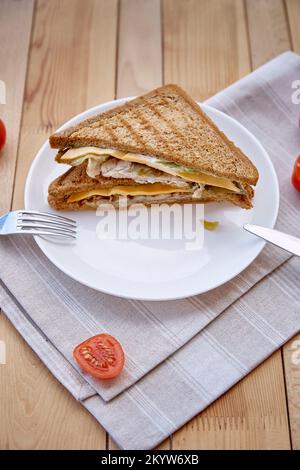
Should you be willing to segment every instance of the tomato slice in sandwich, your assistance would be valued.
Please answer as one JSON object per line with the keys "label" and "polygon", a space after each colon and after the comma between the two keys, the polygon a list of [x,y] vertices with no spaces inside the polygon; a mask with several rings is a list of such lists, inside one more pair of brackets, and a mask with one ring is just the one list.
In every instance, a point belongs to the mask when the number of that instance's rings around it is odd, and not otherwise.
{"label": "tomato slice in sandwich", "polygon": [[111,379],[119,375],[123,368],[125,359],[124,358],[124,352],[120,343],[111,335],[104,333],[91,337],[80,344],[73,350],[73,355],[83,371],[88,373],[95,378],[100,379]]}

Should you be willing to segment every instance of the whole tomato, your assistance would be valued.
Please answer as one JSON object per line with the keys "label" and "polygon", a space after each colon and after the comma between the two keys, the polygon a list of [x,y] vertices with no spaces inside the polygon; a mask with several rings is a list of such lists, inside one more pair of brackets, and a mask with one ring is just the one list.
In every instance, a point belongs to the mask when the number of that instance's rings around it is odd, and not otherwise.
{"label": "whole tomato", "polygon": [[300,155],[299,155],[295,162],[291,180],[293,185],[294,186],[296,190],[300,192]]}
{"label": "whole tomato", "polygon": [[6,139],[6,131],[5,126],[2,120],[0,118],[0,152],[4,146]]}

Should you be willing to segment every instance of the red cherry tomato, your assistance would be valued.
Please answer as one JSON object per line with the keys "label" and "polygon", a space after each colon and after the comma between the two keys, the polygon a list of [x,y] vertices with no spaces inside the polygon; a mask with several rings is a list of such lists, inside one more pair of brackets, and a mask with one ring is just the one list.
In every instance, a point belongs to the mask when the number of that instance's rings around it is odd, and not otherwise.
{"label": "red cherry tomato", "polygon": [[296,160],[293,171],[291,181],[296,190],[300,192],[300,156],[298,156],[298,157]]}
{"label": "red cherry tomato", "polygon": [[124,364],[124,353],[121,344],[111,335],[104,333],[103,334],[99,334],[86,340],[80,344],[74,349],[73,354],[74,357],[80,366],[82,370],[88,373],[95,378],[100,379],[110,379],[119,375],[123,368]]}
{"label": "red cherry tomato", "polygon": [[3,122],[0,118],[0,152],[4,146],[6,139],[6,130]]}

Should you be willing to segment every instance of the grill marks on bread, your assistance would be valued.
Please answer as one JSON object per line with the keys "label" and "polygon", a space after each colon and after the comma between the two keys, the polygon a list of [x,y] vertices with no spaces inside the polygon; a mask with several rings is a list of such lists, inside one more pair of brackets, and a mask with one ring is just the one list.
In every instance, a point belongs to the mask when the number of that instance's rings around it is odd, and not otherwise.
{"label": "grill marks on bread", "polygon": [[103,147],[112,147],[123,151],[153,156],[204,172],[243,183],[256,184],[258,177],[258,172],[250,161],[214,124],[190,97],[185,92],[175,85],[167,85],[116,108],[89,119],[76,126],[50,136],[51,147],[57,148],[92,145]]}

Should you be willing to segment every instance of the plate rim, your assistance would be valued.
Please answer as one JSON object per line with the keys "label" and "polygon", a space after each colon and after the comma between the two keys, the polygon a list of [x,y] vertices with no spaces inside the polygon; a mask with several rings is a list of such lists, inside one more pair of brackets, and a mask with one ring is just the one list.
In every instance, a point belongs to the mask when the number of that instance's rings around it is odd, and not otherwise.
{"label": "plate rim", "polygon": [[[53,264],[61,271],[68,276],[81,284],[100,292],[117,297],[126,299],[146,301],[165,301],[178,300],[203,294],[219,287],[228,282],[242,272],[253,263],[266,245],[266,241],[257,238],[258,247],[254,255],[235,271],[230,273],[230,275],[212,287],[208,289],[193,293],[164,297],[155,297],[151,296],[145,297],[115,293],[111,290],[100,288],[83,281],[75,274],[64,267],[55,260],[53,258],[44,247],[43,243],[43,239],[38,236],[33,236],[34,240],[47,258]],[[267,160],[272,177],[275,184],[274,188],[275,196],[275,210],[271,221],[267,226],[271,228],[275,226],[278,216],[280,200],[280,194],[278,178],[272,161],[269,155],[261,143],[250,131],[234,118],[223,112],[205,103],[197,102],[198,105],[205,109],[209,109],[231,121],[237,126],[253,140],[253,138]],[[131,96],[105,102],[87,109],[72,117],[56,130],[56,133],[74,124],[82,119],[87,119],[86,114],[100,113],[99,108],[104,106],[108,109],[112,107],[120,105],[135,98],[134,96]],[[49,144],[48,138],[39,149],[31,163],[26,179],[24,190],[24,201],[25,209],[29,211],[29,188],[31,178],[41,155]]]}

